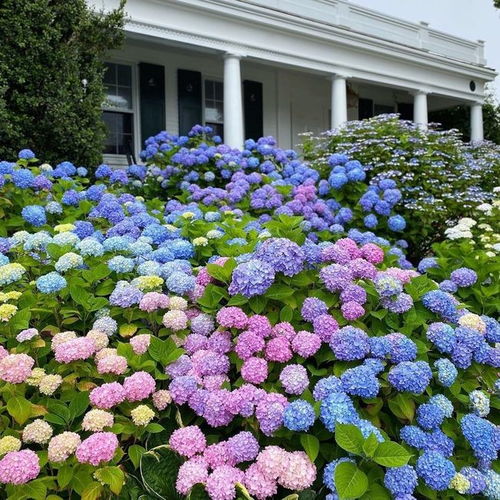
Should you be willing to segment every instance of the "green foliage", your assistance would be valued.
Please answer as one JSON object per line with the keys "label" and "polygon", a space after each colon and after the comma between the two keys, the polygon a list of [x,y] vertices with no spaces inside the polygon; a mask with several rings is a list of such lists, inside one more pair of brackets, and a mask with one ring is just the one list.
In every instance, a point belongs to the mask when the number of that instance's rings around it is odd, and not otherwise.
{"label": "green foliage", "polygon": [[[124,1],[118,9],[105,14],[91,10],[83,0],[4,0],[0,4],[0,30],[1,36],[0,68],[0,158],[15,157],[17,151],[23,147],[33,149],[47,161],[55,164],[69,158],[77,165],[94,166],[101,161],[105,129],[101,116],[101,105],[104,99],[104,89],[102,79],[104,69],[102,59],[108,50],[119,47],[123,39]],[[85,88],[82,80],[88,81]]]}

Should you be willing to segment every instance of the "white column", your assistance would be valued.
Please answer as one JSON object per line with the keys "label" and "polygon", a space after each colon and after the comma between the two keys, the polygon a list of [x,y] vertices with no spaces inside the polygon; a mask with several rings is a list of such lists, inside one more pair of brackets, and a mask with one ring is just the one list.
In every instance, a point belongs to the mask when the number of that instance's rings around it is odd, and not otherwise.
{"label": "white column", "polygon": [[338,74],[332,76],[331,83],[331,128],[337,128],[347,121],[347,106],[346,83],[346,76]]}
{"label": "white column", "polygon": [[470,131],[471,141],[481,141],[484,139],[483,130],[483,123],[482,102],[476,102],[471,105],[470,122]]}
{"label": "white column", "polygon": [[427,128],[428,122],[427,92],[423,91],[417,91],[413,93],[414,97],[414,122],[418,125],[423,128]]}
{"label": "white column", "polygon": [[230,146],[236,148],[242,148],[244,141],[243,107],[242,104],[242,90],[240,64],[241,55],[236,54],[226,53],[224,59],[224,142]]}

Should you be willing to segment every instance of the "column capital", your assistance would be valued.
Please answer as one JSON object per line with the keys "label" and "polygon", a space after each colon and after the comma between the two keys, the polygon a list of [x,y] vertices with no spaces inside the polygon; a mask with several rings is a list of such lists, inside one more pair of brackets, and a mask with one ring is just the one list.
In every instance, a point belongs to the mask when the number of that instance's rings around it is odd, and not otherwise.
{"label": "column capital", "polygon": [[327,79],[331,80],[329,81],[340,80],[347,80],[351,78],[352,78],[352,76],[346,73],[342,72],[336,72],[329,75],[328,75]]}
{"label": "column capital", "polygon": [[410,95],[416,96],[419,95],[423,95],[427,96],[428,95],[432,92],[426,89],[414,89],[408,91]]}
{"label": "column capital", "polygon": [[246,57],[246,54],[242,53],[244,52],[233,50],[235,51],[231,50],[232,51],[227,51],[223,54],[223,58],[226,59],[241,59]]}

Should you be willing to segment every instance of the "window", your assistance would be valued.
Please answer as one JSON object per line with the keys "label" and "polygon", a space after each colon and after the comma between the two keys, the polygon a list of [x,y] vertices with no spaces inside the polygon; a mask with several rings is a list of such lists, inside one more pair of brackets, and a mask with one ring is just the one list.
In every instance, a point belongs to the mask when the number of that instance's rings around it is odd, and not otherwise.
{"label": "window", "polygon": [[130,65],[111,63],[105,63],[106,69],[104,80],[106,97],[103,106],[103,118],[107,128],[107,134],[104,151],[105,154],[133,155],[134,147],[134,129],[133,125],[134,119],[133,85],[132,68]]}
{"label": "window", "polygon": [[204,110],[205,124],[211,127],[213,130],[214,135],[218,135],[223,139],[223,83],[219,81],[209,80],[205,80],[204,91],[205,91],[204,104]]}

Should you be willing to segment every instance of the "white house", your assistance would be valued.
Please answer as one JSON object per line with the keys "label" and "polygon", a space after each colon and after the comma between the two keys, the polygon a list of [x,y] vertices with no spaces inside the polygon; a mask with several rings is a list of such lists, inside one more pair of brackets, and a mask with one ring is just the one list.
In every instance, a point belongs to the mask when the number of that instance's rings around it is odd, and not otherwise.
{"label": "white house", "polygon": [[[467,102],[471,107],[471,132],[473,140],[483,139],[482,106],[485,84],[496,77],[495,71],[487,67],[483,54],[484,42],[467,40],[432,29],[426,23],[414,24],[342,0],[127,0],[126,43],[122,49],[110,54],[106,79],[108,98],[103,114],[110,131],[106,147],[107,160],[114,163],[127,160],[126,154],[137,156],[145,139],[161,130],[184,135],[196,123],[208,123],[232,146],[241,146],[245,138],[274,135],[282,147],[291,147],[299,142],[298,134],[306,131],[317,132],[340,126],[347,120],[369,117],[379,113],[396,112],[425,126],[428,112]],[[118,0],[88,0],[94,7],[105,10],[116,6]]]}

